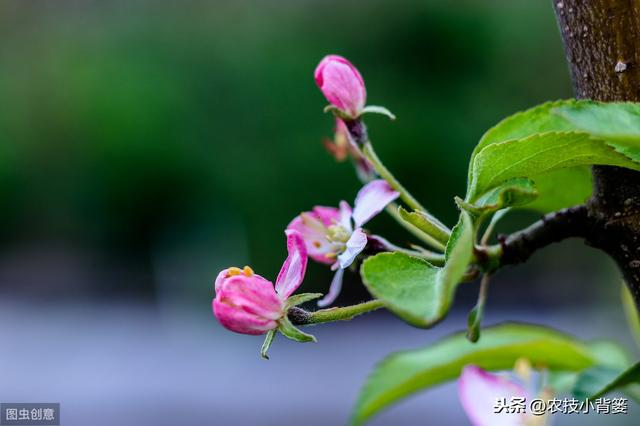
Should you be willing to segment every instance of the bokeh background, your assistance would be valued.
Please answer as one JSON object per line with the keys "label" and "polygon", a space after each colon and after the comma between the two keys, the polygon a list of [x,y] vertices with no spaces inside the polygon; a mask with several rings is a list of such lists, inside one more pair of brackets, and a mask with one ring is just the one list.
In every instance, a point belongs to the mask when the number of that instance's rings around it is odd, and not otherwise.
{"label": "bokeh background", "polygon": [[[420,346],[464,327],[466,313],[476,298],[476,286],[462,286],[453,313],[437,330],[414,330],[385,312],[348,323],[317,327],[318,345],[296,345],[277,340],[268,363],[257,358],[260,339],[226,333],[214,320],[210,310],[213,277],[224,267],[249,264],[261,275],[274,278],[285,256],[283,228],[296,214],[317,204],[334,205],[341,199],[351,202],[360,186],[349,163],[338,163],[325,151],[321,139],[332,136],[332,119],[321,112],[325,103],[312,79],[313,68],[326,53],[348,56],[364,74],[371,103],[385,105],[399,117],[394,123],[374,116],[367,120],[378,154],[414,194],[445,222],[453,225],[457,215],[453,195],[464,195],[467,160],[482,132],[507,115],[546,100],[570,97],[573,93],[550,1],[466,0],[380,1],[291,0],[137,1],[20,1],[0,2],[0,386],[0,401],[61,402],[63,424],[174,425],[343,424],[367,372],[389,351]],[[619,304],[620,278],[611,261],[580,243],[570,241],[536,254],[528,264],[500,272],[491,287],[487,324],[512,319],[540,322],[589,338],[605,335],[633,349]],[[377,418],[372,424],[463,424],[465,420],[451,384],[400,404]],[[303,291],[325,291],[332,275],[323,265],[310,264]],[[382,214],[368,226],[400,245],[412,239]],[[349,274],[339,304],[357,302],[369,297],[355,274]],[[535,220],[537,215],[518,213],[500,228],[503,233]],[[559,418],[557,424],[602,424],[604,417]],[[609,424],[636,424],[631,416],[605,418]]]}

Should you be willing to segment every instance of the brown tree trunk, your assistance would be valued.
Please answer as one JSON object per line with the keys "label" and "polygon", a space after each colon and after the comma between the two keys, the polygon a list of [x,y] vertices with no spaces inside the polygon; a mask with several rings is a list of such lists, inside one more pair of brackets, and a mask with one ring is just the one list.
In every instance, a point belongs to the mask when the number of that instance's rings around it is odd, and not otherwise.
{"label": "brown tree trunk", "polygon": [[[554,0],[555,11],[564,43],[576,97],[604,101],[640,101],[640,7],[640,0]],[[608,166],[594,166],[593,171],[594,189],[592,197],[587,204],[589,217],[596,223],[586,239],[588,243],[608,253],[618,264],[639,308],[640,304],[640,172]]]}

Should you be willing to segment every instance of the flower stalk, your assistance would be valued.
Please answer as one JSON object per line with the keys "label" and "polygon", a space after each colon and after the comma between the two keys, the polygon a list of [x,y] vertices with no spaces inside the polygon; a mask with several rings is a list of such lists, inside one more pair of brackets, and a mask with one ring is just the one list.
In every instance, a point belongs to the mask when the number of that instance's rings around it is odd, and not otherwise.
{"label": "flower stalk", "polygon": [[312,312],[296,307],[291,308],[288,312],[288,316],[291,322],[295,325],[310,325],[340,321],[350,320],[357,316],[385,307],[382,301],[376,299],[354,305],[342,307],[323,309]]}
{"label": "flower stalk", "polygon": [[393,175],[382,162],[376,154],[370,141],[367,140],[362,147],[362,151],[365,157],[370,161],[378,175],[387,181],[391,187],[400,193],[400,198],[410,207],[415,210],[418,210],[426,212],[426,208],[419,203],[409,192]]}
{"label": "flower stalk", "polygon": [[393,205],[388,206],[386,210],[392,217],[406,229],[431,247],[443,252],[451,232],[449,228],[428,212],[426,208],[405,188],[385,166],[375,152],[371,143],[368,138],[367,133],[361,120],[356,120],[346,124],[351,134],[351,135],[362,148],[362,153],[372,166],[377,174],[382,178],[396,191],[400,194],[400,198],[412,209],[420,212],[424,220],[432,224],[434,229],[438,230],[437,235],[433,235],[416,226],[412,223],[408,223],[399,213],[397,207]]}

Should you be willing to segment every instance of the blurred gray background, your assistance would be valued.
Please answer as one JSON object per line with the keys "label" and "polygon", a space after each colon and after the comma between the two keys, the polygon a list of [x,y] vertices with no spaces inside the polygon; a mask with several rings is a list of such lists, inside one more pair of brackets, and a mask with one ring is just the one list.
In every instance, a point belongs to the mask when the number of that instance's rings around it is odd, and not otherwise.
{"label": "blurred gray background", "polygon": [[[365,76],[370,103],[385,105],[399,117],[395,123],[375,116],[368,120],[370,134],[382,159],[425,205],[449,225],[457,218],[453,195],[463,195],[468,157],[481,134],[504,116],[544,101],[573,95],[550,1],[469,0],[323,1],[41,1],[26,0],[0,2],[0,343],[0,402],[61,402],[64,425],[225,425],[344,424],[367,373],[389,351],[422,346],[465,326],[465,315],[475,301],[477,286],[462,286],[453,314],[435,330],[416,330],[381,312],[349,323],[317,327],[318,345],[300,345],[277,339],[269,363],[258,359],[259,339],[223,331],[211,315],[212,280],[221,268],[248,264],[265,277],[275,278],[285,255],[283,228],[296,214],[317,204],[334,205],[342,199],[352,202],[359,185],[349,164],[339,164],[324,150],[321,140],[332,135],[333,119],[321,112],[325,103],[312,78],[313,69],[324,54],[339,53],[351,59]],[[586,338],[604,336],[624,343],[635,357],[619,304],[619,276],[611,261],[578,242],[570,241],[536,254],[527,264],[501,272],[491,284],[487,323],[518,319],[545,323]],[[458,425],[466,422],[452,384],[410,399],[380,415],[372,425]],[[635,424],[636,405],[628,416],[558,418],[555,424]],[[329,269],[312,263],[301,291],[325,291],[331,278]],[[368,226],[400,245],[412,239],[383,214]],[[369,298],[356,276],[350,274],[339,306]],[[517,229],[538,217],[519,212],[501,226],[501,232]]]}

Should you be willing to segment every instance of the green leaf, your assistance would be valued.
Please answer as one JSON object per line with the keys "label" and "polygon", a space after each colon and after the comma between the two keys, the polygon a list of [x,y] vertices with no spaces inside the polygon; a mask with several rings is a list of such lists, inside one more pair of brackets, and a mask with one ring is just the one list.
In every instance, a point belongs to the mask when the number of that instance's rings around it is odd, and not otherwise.
{"label": "green leaf", "polygon": [[640,171],[640,164],[634,162],[600,140],[594,139],[586,133],[570,132],[550,132],[532,135],[526,138],[507,141],[486,146],[475,156],[471,183],[466,202],[474,202],[484,194],[509,179],[526,177],[535,180],[536,177],[552,171],[573,167],[597,164],[624,167]]}
{"label": "green leaf", "polygon": [[286,316],[285,316],[279,320],[279,324],[278,331],[286,337],[292,340],[299,342],[317,342],[316,338],[312,335],[303,332],[299,329],[294,326]]}
{"label": "green leaf", "polygon": [[297,306],[306,302],[322,297],[324,295],[321,293],[302,293],[291,296],[286,300],[285,305],[285,311],[292,307]]}
{"label": "green leaf", "polygon": [[459,221],[453,229],[445,250],[445,266],[441,269],[442,281],[447,285],[456,285],[464,275],[467,267],[472,260],[475,232],[471,217],[467,212],[461,211]]}
{"label": "green leaf", "polygon": [[614,342],[598,340],[599,341],[589,342],[590,351],[597,360],[597,365],[622,370],[626,369],[629,365],[629,359],[624,349],[618,344]]}
{"label": "green leaf", "polygon": [[515,207],[528,204],[537,198],[538,192],[533,181],[526,178],[516,178],[507,181],[487,192],[472,204],[460,200],[456,200],[460,206],[471,213],[475,216],[479,217],[510,207]]}
{"label": "green leaf", "polygon": [[399,206],[398,211],[401,218],[427,234],[444,243],[449,239],[449,234],[441,225],[428,214],[417,210],[412,212],[408,211],[401,206]]}
{"label": "green leaf", "polygon": [[[638,170],[624,160],[624,156],[632,162],[640,163],[640,103],[604,103],[589,101],[564,100],[546,103],[508,117],[485,133],[476,147],[470,161],[467,197],[466,201],[472,201],[472,197],[480,197],[483,190],[473,188],[474,180],[477,174],[476,158],[489,146],[509,141],[526,139],[549,132],[562,133],[570,132],[579,133],[591,138],[594,142],[609,146],[622,155],[623,164],[613,164]],[[536,210],[544,213],[581,203],[591,195],[591,177],[587,167],[565,168],[554,171],[549,174],[549,170],[536,172],[531,171],[519,177],[527,177],[534,181],[540,195],[535,201],[522,207]],[[589,161],[586,157],[582,159],[585,166],[592,164],[609,164],[620,159],[604,158],[600,156]],[[583,155],[591,155],[591,151],[585,151]],[[569,163],[564,163],[562,167],[568,167]]]}
{"label": "green leaf", "polygon": [[262,346],[261,349],[260,353],[262,357],[263,358],[268,360],[269,358],[267,354],[268,351],[274,339],[276,332],[276,330],[269,330],[266,335]]}
{"label": "green leaf", "polygon": [[446,297],[443,293],[444,289],[438,282],[439,269],[422,259],[398,252],[394,253],[383,253],[367,258],[361,268],[361,274],[364,284],[373,296],[382,300],[387,308],[411,324],[420,327],[426,327],[434,323],[441,313],[443,302]]}
{"label": "green leaf", "polygon": [[555,395],[571,394],[577,380],[579,373],[574,372],[570,371],[555,371],[547,373],[547,381],[546,386],[554,391]]}
{"label": "green leaf", "polygon": [[[597,368],[605,370],[620,372],[624,371],[630,365],[626,354],[623,348],[619,345],[613,342],[607,341],[588,342],[589,349],[596,361]],[[554,371],[549,373],[549,379],[548,386],[552,388],[556,394],[565,394],[572,393],[581,375],[589,370],[583,372],[561,371]]]}
{"label": "green leaf", "polygon": [[589,166],[583,166],[557,170],[535,177],[535,185],[539,194],[537,198],[528,204],[521,206],[521,208],[538,211],[544,214],[572,206],[584,203],[592,194],[592,176]]}
{"label": "green leaf", "polygon": [[597,366],[586,370],[577,376],[571,392],[574,397],[581,400],[589,398],[599,392],[604,387],[618,377],[624,370],[610,367]]}
{"label": "green leaf", "polygon": [[528,110],[517,113],[506,118],[485,133],[474,150],[471,157],[468,182],[471,183],[475,157],[480,151],[489,145],[509,140],[525,138],[534,134],[553,131],[557,132],[575,130],[565,119],[551,112],[556,108],[568,105],[572,105],[578,102],[574,100],[560,100],[562,101],[549,102],[539,105]]}
{"label": "green leaf", "polygon": [[488,293],[488,289],[490,278],[490,274],[484,274],[480,285],[477,303],[476,304],[469,314],[467,320],[467,338],[470,342],[474,343],[478,341],[480,337],[481,328],[481,324],[484,314],[484,309]]}
{"label": "green leaf", "polygon": [[636,161],[640,161],[640,104],[627,102],[617,103],[605,103],[590,101],[584,101],[576,103],[560,105],[554,108],[553,112],[567,121],[575,128],[605,140],[617,150]]}
{"label": "green leaf", "polygon": [[562,333],[544,327],[521,324],[506,324],[483,329],[482,339],[474,344],[467,341],[464,333],[459,333],[421,349],[401,352],[390,355],[380,363],[369,377],[359,396],[352,418],[352,424],[359,425],[384,408],[412,394],[457,378],[466,365],[473,364],[487,370],[504,370],[512,368],[517,359],[525,357],[537,368],[543,367],[553,371],[582,371],[595,365],[598,359],[591,351],[590,347]]}
{"label": "green leaf", "polygon": [[446,249],[446,261],[444,267],[439,268],[422,259],[402,253],[382,253],[366,259],[361,268],[361,274],[365,285],[371,294],[384,302],[387,308],[412,325],[419,327],[431,327],[444,318],[449,309],[457,286],[464,275],[472,257],[473,241],[473,227],[468,213],[462,211],[460,221],[453,231]]}
{"label": "green leaf", "polygon": [[615,390],[620,389],[633,384],[640,384],[640,361],[623,372],[615,368],[598,366],[584,372],[579,376],[574,388],[573,393],[576,398],[585,399],[585,398],[594,399]]}
{"label": "green leaf", "polygon": [[[527,138],[540,133],[576,131],[596,136],[600,139],[613,138],[604,142],[634,160],[638,159],[632,148],[627,148],[630,139],[638,140],[640,133],[640,125],[637,116],[640,110],[639,104],[621,103],[600,103],[588,101],[562,100],[546,103],[508,117],[486,132],[474,150],[470,161],[467,193],[470,194],[474,174],[475,158],[483,149],[492,144]],[[531,203],[520,207],[546,213],[581,203],[592,195],[591,176],[588,166],[557,170],[536,176],[530,175],[522,176],[534,180],[539,194],[538,198]],[[620,138],[621,133],[627,135]]]}

